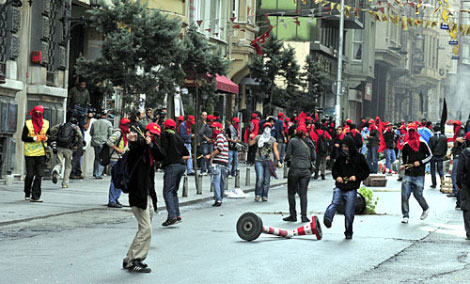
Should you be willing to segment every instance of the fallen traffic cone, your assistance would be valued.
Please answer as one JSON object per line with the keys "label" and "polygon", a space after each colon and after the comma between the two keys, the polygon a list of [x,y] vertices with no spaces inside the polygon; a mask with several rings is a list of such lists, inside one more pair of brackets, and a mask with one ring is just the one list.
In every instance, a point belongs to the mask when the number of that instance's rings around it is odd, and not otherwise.
{"label": "fallen traffic cone", "polygon": [[281,229],[269,226],[264,226],[260,217],[250,211],[241,215],[237,223],[237,232],[240,238],[247,241],[252,241],[257,239],[261,233],[263,233],[289,238],[296,236],[314,234],[319,241],[322,237],[321,226],[319,220],[317,216],[312,216],[312,222],[308,224],[291,231],[289,230]]}

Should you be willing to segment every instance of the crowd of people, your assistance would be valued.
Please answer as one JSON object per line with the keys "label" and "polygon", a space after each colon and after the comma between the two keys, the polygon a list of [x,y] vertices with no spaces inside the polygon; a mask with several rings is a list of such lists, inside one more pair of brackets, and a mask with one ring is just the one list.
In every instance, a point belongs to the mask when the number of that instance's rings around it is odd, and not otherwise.
{"label": "crowd of people", "polygon": [[[48,158],[48,142],[57,156],[57,163],[52,170],[52,181],[56,184],[65,163],[62,186],[67,189],[70,179],[82,174],[73,167],[77,151],[81,154],[84,143],[84,131],[89,131],[95,156],[93,174],[94,178],[101,180],[105,166],[113,168],[124,156],[129,174],[129,203],[138,222],[139,229],[123,263],[124,268],[137,272],[151,272],[143,261],[148,253],[151,236],[151,221],[156,205],[155,172],[160,169],[164,172],[163,179],[163,195],[168,215],[162,226],[171,226],[182,222],[177,193],[184,175],[195,175],[199,168],[202,175],[210,175],[214,193],[214,207],[222,206],[227,179],[238,175],[239,157],[246,154],[246,163],[255,167],[256,181],[254,197],[255,202],[268,202],[271,177],[276,177],[276,168],[281,168],[286,163],[289,168],[287,189],[289,214],[283,221],[296,222],[297,218],[295,195],[299,194],[301,222],[309,222],[307,215],[307,190],[310,180],[325,179],[327,167],[331,170],[335,183],[332,202],[325,211],[324,224],[327,228],[331,227],[338,206],[344,204],[346,239],[352,239],[356,195],[362,181],[371,174],[384,173],[390,176],[397,174],[402,184],[402,223],[409,223],[409,199],[412,192],[422,209],[421,220],[428,216],[430,208],[423,195],[426,170],[431,172],[432,180],[431,188],[437,187],[436,169],[441,181],[444,177],[443,160],[453,158],[452,178],[453,184],[453,193],[448,195],[457,199],[456,207],[463,209],[467,238],[470,239],[470,176],[470,148],[470,120],[463,127],[461,121],[448,121],[453,127],[453,137],[446,137],[444,124],[425,121],[393,124],[376,119],[363,119],[356,124],[349,118],[341,125],[337,125],[330,119],[321,117],[321,112],[303,113],[289,117],[280,112],[275,116],[263,116],[255,111],[242,126],[238,116],[227,121],[225,128],[219,113],[201,112],[198,125],[194,115],[178,116],[176,120],[166,117],[165,110],[139,110],[122,119],[115,129],[104,112],[80,122],[76,115],[70,115],[65,123],[50,127],[48,121],[43,118],[44,110],[42,106],[36,106],[30,111],[31,118],[26,121],[22,137],[25,147],[26,168],[25,199],[35,202],[41,202],[41,181]],[[122,190],[116,186],[114,178],[110,181],[108,204],[110,208],[122,208],[119,199]],[[382,154],[385,160],[384,165],[378,162]]]}

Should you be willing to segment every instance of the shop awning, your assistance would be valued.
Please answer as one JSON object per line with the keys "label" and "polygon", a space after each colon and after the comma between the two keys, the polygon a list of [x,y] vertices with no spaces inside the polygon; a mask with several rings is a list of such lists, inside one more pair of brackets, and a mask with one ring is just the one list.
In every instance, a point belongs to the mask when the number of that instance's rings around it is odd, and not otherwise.
{"label": "shop awning", "polygon": [[223,76],[216,74],[217,88],[217,90],[223,91],[229,93],[238,94],[239,92],[239,86],[225,76]]}
{"label": "shop awning", "polygon": [[[222,76],[216,73],[217,90],[220,91],[228,93],[238,94],[239,92],[239,86],[225,76]],[[184,85],[187,87],[195,87],[196,85],[196,81],[195,83],[194,77],[186,77],[184,80]],[[209,81],[212,76],[208,74],[206,77]],[[199,86],[201,86],[201,84],[199,81]]]}

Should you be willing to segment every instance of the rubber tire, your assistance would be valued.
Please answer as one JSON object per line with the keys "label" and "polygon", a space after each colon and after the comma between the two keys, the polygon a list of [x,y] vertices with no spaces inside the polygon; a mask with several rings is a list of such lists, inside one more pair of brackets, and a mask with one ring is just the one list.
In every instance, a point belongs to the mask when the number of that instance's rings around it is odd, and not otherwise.
{"label": "rubber tire", "polygon": [[242,239],[246,241],[252,241],[257,239],[260,235],[262,233],[263,225],[262,219],[254,213],[248,212],[241,215],[237,222],[236,228],[238,236]]}

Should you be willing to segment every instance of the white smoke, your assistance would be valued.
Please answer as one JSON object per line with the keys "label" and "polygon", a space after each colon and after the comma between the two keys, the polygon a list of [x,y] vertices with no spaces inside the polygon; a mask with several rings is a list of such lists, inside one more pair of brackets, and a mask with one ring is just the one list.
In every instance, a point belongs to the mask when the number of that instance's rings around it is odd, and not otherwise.
{"label": "white smoke", "polygon": [[448,108],[448,119],[459,120],[464,122],[468,119],[470,112],[470,67],[464,64],[460,64],[458,71],[453,77],[450,83],[449,93],[444,94],[447,102]]}

